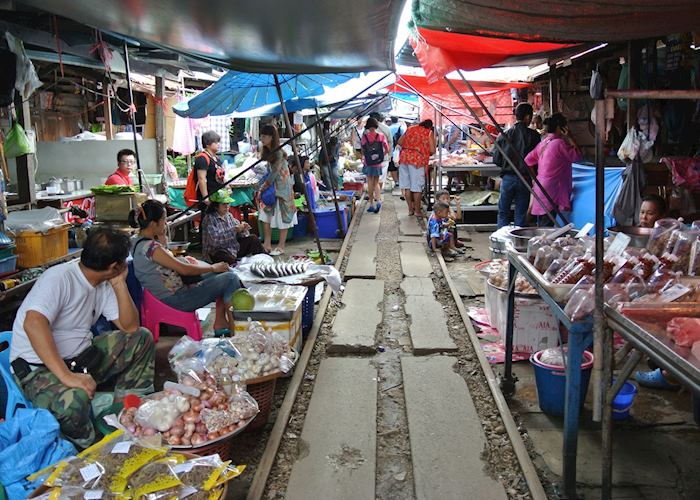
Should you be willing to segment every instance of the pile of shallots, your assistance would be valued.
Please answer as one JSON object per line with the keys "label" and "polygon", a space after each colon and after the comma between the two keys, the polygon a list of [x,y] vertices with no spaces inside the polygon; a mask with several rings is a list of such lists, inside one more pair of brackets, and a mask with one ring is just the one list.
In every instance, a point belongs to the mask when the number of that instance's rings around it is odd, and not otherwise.
{"label": "pile of shallots", "polygon": [[257,403],[247,392],[240,390],[230,396],[219,386],[215,382],[210,374],[193,374],[181,377],[182,390],[168,389],[143,401],[139,407],[125,409],[120,416],[120,423],[134,436],[148,436],[160,432],[166,442],[173,446],[188,446],[197,447],[231,433],[247,425],[258,412]]}

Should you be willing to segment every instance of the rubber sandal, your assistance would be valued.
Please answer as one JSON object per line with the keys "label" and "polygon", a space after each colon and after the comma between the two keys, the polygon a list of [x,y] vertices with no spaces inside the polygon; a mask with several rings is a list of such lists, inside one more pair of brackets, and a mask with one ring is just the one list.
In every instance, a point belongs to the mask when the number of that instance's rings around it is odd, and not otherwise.
{"label": "rubber sandal", "polygon": [[214,336],[217,337],[222,337],[231,335],[231,330],[228,328],[222,328],[218,329],[214,329]]}
{"label": "rubber sandal", "polygon": [[443,255],[443,260],[446,262],[454,262],[455,258],[448,255]]}
{"label": "rubber sandal", "polygon": [[368,206],[367,212],[374,213],[376,213],[376,210],[374,206],[370,206],[369,208]]}
{"label": "rubber sandal", "polygon": [[284,251],[278,248],[276,248],[270,252],[269,255],[275,257],[275,256],[279,256],[284,254]]}
{"label": "rubber sandal", "polygon": [[674,384],[667,381],[662,372],[661,368],[656,368],[658,369],[646,372],[640,371],[635,372],[635,380],[642,386],[650,388],[673,390],[680,388],[680,384]]}
{"label": "rubber sandal", "polygon": [[375,209],[375,213],[378,213],[380,210],[382,206],[382,203],[380,202],[378,202]]}

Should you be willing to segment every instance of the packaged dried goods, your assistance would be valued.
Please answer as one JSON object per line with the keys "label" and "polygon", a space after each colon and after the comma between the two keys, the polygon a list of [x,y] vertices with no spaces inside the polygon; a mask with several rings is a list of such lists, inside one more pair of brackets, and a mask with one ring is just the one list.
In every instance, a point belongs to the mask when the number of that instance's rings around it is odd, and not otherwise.
{"label": "packaged dried goods", "polygon": [[561,256],[560,251],[551,246],[546,245],[539,248],[536,255],[534,263],[535,268],[541,273],[545,272],[553,261]]}
{"label": "packaged dried goods", "polygon": [[669,337],[678,345],[684,347],[691,347],[696,342],[700,341],[700,318],[690,317],[676,317],[668,322],[666,332]]}
{"label": "packaged dried goods", "polygon": [[129,481],[129,489],[130,493],[133,498],[139,499],[158,492],[169,491],[179,488],[184,484],[173,470],[173,468],[183,461],[176,457],[166,457],[145,465],[132,475]]}
{"label": "packaged dried goods", "polygon": [[551,282],[554,278],[566,265],[569,261],[563,258],[560,258],[553,261],[544,273],[543,276],[545,280]]}
{"label": "packaged dried goods", "polygon": [[595,290],[594,286],[587,286],[585,287],[580,287],[572,291],[566,304],[564,310],[568,317],[573,321],[580,321],[586,318],[593,312],[595,305]]}
{"label": "packaged dried goods", "polygon": [[666,218],[656,221],[648,242],[647,249],[659,258],[665,251],[668,243],[672,236],[674,231],[681,228],[681,224],[677,219]]}
{"label": "packaged dried goods", "polygon": [[654,303],[634,302],[621,305],[621,313],[633,320],[666,325],[667,322],[676,317],[700,317],[700,303]]}
{"label": "packaged dried goods", "polygon": [[697,237],[692,243],[689,257],[689,261],[687,273],[692,276],[700,276],[700,237]]}
{"label": "packaged dried goods", "polygon": [[541,247],[549,245],[550,241],[541,236],[537,236],[528,240],[527,253],[527,257],[530,262],[534,263],[537,253],[537,252]]}
{"label": "packaged dried goods", "polygon": [[700,230],[694,229],[681,231],[675,231],[676,236],[674,245],[670,252],[677,260],[674,265],[673,270],[687,273],[689,268],[689,264],[691,256],[693,244],[700,236]]}
{"label": "packaged dried goods", "polygon": [[642,278],[646,280],[650,278],[654,272],[660,265],[660,260],[653,254],[649,253],[641,256],[639,264],[632,269],[639,274]]}
{"label": "packaged dried goods", "polygon": [[595,267],[595,259],[592,257],[588,257],[590,258],[577,260],[577,262],[571,269],[561,273],[554,279],[553,284],[575,284],[583,277],[591,274]]}

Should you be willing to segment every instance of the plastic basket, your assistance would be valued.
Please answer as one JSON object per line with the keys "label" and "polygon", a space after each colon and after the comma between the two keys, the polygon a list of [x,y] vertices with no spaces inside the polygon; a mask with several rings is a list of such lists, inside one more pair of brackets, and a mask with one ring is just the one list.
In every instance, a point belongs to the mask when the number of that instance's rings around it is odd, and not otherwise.
{"label": "plastic basket", "polygon": [[10,273],[16,270],[17,255],[11,255],[11,256],[0,259],[0,274]]}
{"label": "plastic basket", "polygon": [[68,230],[70,225],[66,224],[50,229],[44,233],[40,232],[28,231],[21,232],[15,236],[16,243],[17,265],[23,268],[28,268],[41,266],[51,261],[67,255],[69,247],[68,244]]}
{"label": "plastic basket", "polygon": [[307,292],[302,303],[302,338],[305,340],[312,327],[314,320],[314,313],[315,295],[316,285],[307,287]]}
{"label": "plastic basket", "polygon": [[253,430],[258,429],[266,425],[273,406],[276,382],[277,376],[260,382],[247,382],[247,392],[254,398],[258,405],[259,409],[259,413],[254,419],[246,428],[246,430]]}
{"label": "plastic basket", "polygon": [[[535,372],[536,385],[539,405],[541,410],[545,413],[553,415],[564,415],[565,411],[565,400],[566,376],[564,368],[560,366],[547,365],[538,360],[542,351],[538,351],[531,356],[530,360]],[[584,360],[581,366],[580,403],[582,408],[588,388],[593,361],[593,354],[584,350]]]}
{"label": "plastic basket", "polygon": [[[276,228],[271,228],[271,243],[278,243],[280,239],[280,230]],[[264,236],[264,226],[263,222],[258,219],[258,230],[261,240]],[[289,228],[287,234],[285,242],[293,240],[295,233],[294,228]]]}

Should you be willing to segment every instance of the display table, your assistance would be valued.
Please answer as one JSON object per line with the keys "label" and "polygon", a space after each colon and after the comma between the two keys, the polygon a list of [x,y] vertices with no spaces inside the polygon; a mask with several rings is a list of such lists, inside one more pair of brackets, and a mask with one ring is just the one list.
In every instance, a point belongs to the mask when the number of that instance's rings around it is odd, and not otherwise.
{"label": "display table", "polygon": [[479,175],[485,177],[491,177],[500,175],[501,168],[494,164],[469,164],[465,165],[443,166],[441,168],[442,173],[446,174],[464,172],[479,172]]}
{"label": "display table", "polygon": [[[0,292],[0,302],[3,302],[14,297],[25,294],[30,291],[38,279],[38,277],[22,283],[4,292]],[[55,265],[79,258],[82,252],[82,248],[70,248],[68,254],[45,264],[42,268],[48,268]],[[7,278],[13,278],[13,275],[4,277]]]}
{"label": "display table", "polygon": [[565,407],[563,438],[563,492],[566,498],[576,498],[576,478],[577,444],[581,398],[581,366],[584,352],[592,343],[592,331],[593,325],[591,321],[572,322],[564,311],[562,305],[557,302],[530,271],[530,267],[525,264],[525,256],[513,250],[508,250],[509,278],[507,315],[507,325],[505,339],[506,358],[503,376],[501,380],[501,388],[506,396],[512,395],[515,391],[516,378],[512,375],[513,329],[515,305],[515,282],[519,272],[532,285],[540,296],[550,307],[554,315],[568,331],[568,345],[565,370],[566,374]]}
{"label": "display table", "polygon": [[[95,205],[93,193],[89,190],[64,194],[54,195],[49,195],[37,196],[37,208],[52,207],[60,210],[70,208],[75,206],[87,212],[90,219],[95,219]],[[81,220],[69,212],[63,214],[64,221],[71,223]]]}

